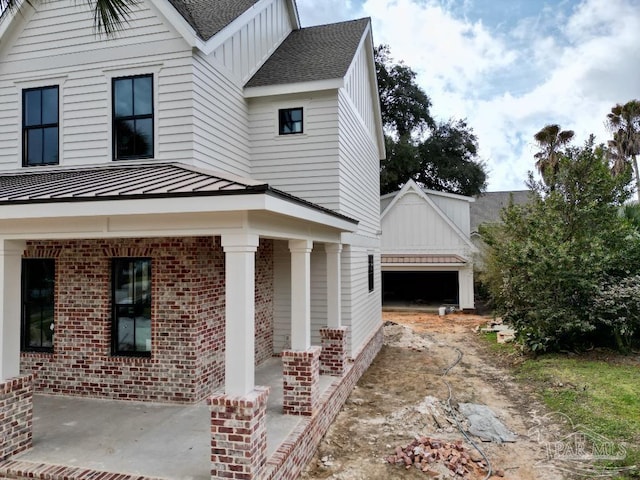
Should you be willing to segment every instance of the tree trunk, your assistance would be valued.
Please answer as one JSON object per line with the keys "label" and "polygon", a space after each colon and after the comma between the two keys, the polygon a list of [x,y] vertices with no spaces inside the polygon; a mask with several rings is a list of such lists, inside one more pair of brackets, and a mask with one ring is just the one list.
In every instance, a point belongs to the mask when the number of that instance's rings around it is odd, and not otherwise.
{"label": "tree trunk", "polygon": [[640,177],[639,175],[637,159],[635,155],[632,155],[631,160],[635,178],[636,182],[636,191],[639,204],[640,202]]}

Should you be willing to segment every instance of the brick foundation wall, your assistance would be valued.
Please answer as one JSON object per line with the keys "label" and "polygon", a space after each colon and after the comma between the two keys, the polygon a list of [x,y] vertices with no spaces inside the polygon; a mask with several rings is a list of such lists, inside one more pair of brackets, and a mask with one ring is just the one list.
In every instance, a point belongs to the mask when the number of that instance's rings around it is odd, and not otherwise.
{"label": "brick foundation wall", "polygon": [[347,327],[330,328],[326,327],[320,329],[321,343],[322,348],[320,360],[320,372],[324,375],[341,376],[344,372],[346,365],[347,335]]}
{"label": "brick foundation wall", "polygon": [[31,375],[0,382],[0,462],[11,456],[28,449],[32,446],[33,393],[33,379]]}
{"label": "brick foundation wall", "polygon": [[344,376],[325,393],[321,399],[322,410],[315,415],[305,420],[292,432],[288,438],[268,460],[267,466],[260,480],[294,480],[298,478],[301,472],[312,458],[320,442],[342,407],[356,384],[381,349],[383,342],[383,330],[381,324],[379,329],[370,337],[352,364],[348,366]]}
{"label": "brick foundation wall", "polygon": [[[36,373],[35,391],[44,393],[130,400],[193,403],[205,398],[224,382],[224,257],[219,238],[207,237],[183,238],[111,239],[28,242],[25,257],[56,257],[55,320],[54,353],[21,353],[21,369],[23,373]],[[152,258],[152,354],[150,358],[111,356],[111,258],[124,256]],[[264,338],[255,339],[263,356],[272,343],[273,301],[268,292],[273,290],[273,258],[271,241],[261,241],[255,275],[260,278],[260,289],[256,294],[256,321]]]}

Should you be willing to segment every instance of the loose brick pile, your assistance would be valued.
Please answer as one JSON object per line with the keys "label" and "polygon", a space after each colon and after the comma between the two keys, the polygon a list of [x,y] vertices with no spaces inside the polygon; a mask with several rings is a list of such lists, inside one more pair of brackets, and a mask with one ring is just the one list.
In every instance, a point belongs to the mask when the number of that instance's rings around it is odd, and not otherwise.
{"label": "loose brick pile", "polygon": [[407,469],[414,467],[419,469],[430,477],[438,477],[448,473],[448,478],[454,478],[468,480],[480,478],[479,474],[486,475],[487,466],[482,457],[468,453],[461,441],[447,442],[427,437],[417,437],[405,447],[397,446],[394,454],[386,458],[387,462],[394,465],[403,465]]}

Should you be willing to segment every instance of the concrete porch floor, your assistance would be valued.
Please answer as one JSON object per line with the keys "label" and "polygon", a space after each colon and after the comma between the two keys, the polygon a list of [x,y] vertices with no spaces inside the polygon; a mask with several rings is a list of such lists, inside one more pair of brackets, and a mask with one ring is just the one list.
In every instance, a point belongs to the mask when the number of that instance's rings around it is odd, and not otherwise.
{"label": "concrete porch floor", "polygon": [[[210,424],[209,407],[204,403],[189,406],[88,399],[42,395],[34,395],[33,449],[11,458],[18,461],[79,467],[94,470],[180,480],[210,480]],[[273,357],[256,368],[256,385],[271,386],[267,409],[267,459],[271,456],[299,423],[302,418],[282,414],[283,387],[281,358]],[[334,382],[334,377],[320,376],[320,389],[322,394]]]}

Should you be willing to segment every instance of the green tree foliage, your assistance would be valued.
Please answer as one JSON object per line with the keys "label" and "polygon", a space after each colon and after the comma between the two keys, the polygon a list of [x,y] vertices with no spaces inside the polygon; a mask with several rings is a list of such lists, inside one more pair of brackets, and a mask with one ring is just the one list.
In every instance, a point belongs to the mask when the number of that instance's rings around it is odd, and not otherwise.
{"label": "green tree foliage", "polygon": [[[109,36],[122,29],[126,23],[131,13],[131,8],[141,0],[84,0],[88,7],[93,10],[95,27],[98,32],[103,32]],[[0,0],[0,12],[16,10],[21,4],[20,0]],[[32,4],[38,0],[27,0],[25,3]],[[39,0],[43,2],[48,0]]]}
{"label": "green tree foliage", "polygon": [[544,127],[534,135],[534,139],[541,150],[533,155],[536,160],[536,166],[544,181],[550,185],[554,183],[558,170],[558,166],[559,160],[558,155],[561,148],[569,144],[574,136],[574,131],[570,130],[562,130],[560,126],[556,124],[551,124]]}
{"label": "green tree foliage", "polygon": [[640,153],[640,100],[631,100],[623,104],[616,104],[607,116],[607,124],[614,137],[608,143],[612,165],[612,172],[617,173],[624,170],[624,164],[630,164],[634,174],[638,199],[640,202],[640,171],[638,170],[637,157]]}
{"label": "green tree foliage", "polygon": [[397,190],[411,178],[428,188],[466,195],[478,194],[486,189],[487,176],[484,163],[477,156],[478,147],[477,138],[465,121],[450,120],[445,122],[436,122],[430,115],[431,102],[428,96],[416,82],[416,73],[403,63],[393,63],[387,46],[382,45],[375,49],[376,66],[383,124],[385,129],[385,143],[388,157],[381,162],[381,193],[388,193]]}
{"label": "green tree foliage", "polygon": [[[534,351],[578,347],[592,342],[620,344],[619,337],[638,331],[632,325],[639,318],[617,321],[618,312],[601,298],[624,279],[640,274],[640,234],[620,212],[620,207],[629,196],[628,177],[611,175],[604,149],[594,145],[592,137],[582,148],[568,147],[559,153],[555,181],[551,184],[534,181],[530,173],[531,201],[526,205],[510,205],[502,213],[503,224],[482,228],[481,232],[488,247],[483,278],[499,313],[517,330],[520,338]],[[632,281],[625,290],[620,292],[619,299],[625,296],[634,285]]]}

